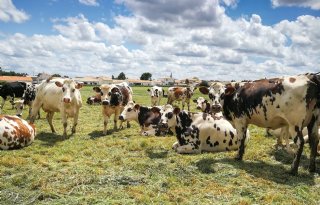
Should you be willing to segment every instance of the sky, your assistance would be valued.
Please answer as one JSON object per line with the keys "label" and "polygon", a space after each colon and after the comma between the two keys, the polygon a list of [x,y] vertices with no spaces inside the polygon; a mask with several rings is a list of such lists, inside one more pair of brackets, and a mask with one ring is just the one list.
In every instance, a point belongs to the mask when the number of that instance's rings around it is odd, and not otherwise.
{"label": "sky", "polygon": [[155,0],[0,0],[0,66],[3,70],[7,70],[34,75],[43,72],[73,77],[84,76],[118,76],[119,72],[124,72],[128,78],[139,78],[143,72],[150,72],[154,79],[170,76],[171,72],[174,78],[181,79],[196,77],[205,80],[249,80],[294,75],[309,72],[320,72],[320,0]]}

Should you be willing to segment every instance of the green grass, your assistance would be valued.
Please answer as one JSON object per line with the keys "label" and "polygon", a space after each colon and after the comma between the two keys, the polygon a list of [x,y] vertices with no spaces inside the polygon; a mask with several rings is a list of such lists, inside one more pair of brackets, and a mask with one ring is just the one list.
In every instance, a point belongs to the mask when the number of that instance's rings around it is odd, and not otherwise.
{"label": "green grass", "polygon": [[[0,151],[0,204],[171,204],[301,204],[320,204],[320,178],[318,174],[309,174],[307,168],[309,160],[309,148],[305,148],[300,165],[298,176],[292,176],[288,173],[293,158],[284,151],[275,151],[273,144],[277,143],[274,138],[264,137],[264,130],[253,126],[250,127],[251,137],[245,153],[243,162],[234,161],[235,152],[213,153],[205,153],[197,155],[179,155],[170,148],[175,141],[175,136],[159,137],[146,137],[137,135],[140,129],[134,121],[130,129],[112,131],[110,135],[102,136],[103,122],[100,106],[89,106],[85,104],[86,98],[93,94],[90,87],[84,87],[81,91],[84,103],[81,109],[77,133],[65,139],[61,136],[63,131],[59,112],[55,115],[54,121],[57,131],[57,135],[50,133],[50,129],[45,119],[45,114],[41,112],[42,118],[36,121],[37,135],[35,142],[30,146],[20,150]],[[134,87],[134,99],[138,104],[149,105],[150,101],[145,88],[141,87]],[[4,113],[9,114],[15,113],[6,102]],[[107,128],[114,127],[111,120]],[[319,172],[320,164],[318,157],[317,166]],[[69,135],[71,123],[69,120],[68,133]],[[26,110],[22,117],[26,118]],[[200,95],[197,91],[195,98]],[[192,109],[196,107],[193,102]],[[166,103],[164,98],[161,103]]]}

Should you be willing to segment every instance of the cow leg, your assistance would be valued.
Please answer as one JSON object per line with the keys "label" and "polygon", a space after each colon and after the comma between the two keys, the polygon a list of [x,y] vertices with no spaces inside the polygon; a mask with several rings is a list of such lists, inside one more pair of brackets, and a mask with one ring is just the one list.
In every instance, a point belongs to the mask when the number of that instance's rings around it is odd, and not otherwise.
{"label": "cow leg", "polygon": [[54,112],[48,112],[46,117],[51,129],[52,133],[56,133],[55,129],[52,122],[53,120]]}
{"label": "cow leg", "polygon": [[76,133],[76,128],[78,121],[79,113],[78,110],[75,114],[74,119],[72,130],[72,134]]}
{"label": "cow leg", "polygon": [[296,175],[298,171],[298,167],[300,162],[300,160],[302,153],[304,144],[304,140],[302,132],[302,128],[296,127],[297,136],[295,138],[295,142],[298,143],[298,148],[296,154],[295,152],[295,157],[292,164],[290,172],[292,175]]}
{"label": "cow leg", "polygon": [[10,100],[9,101],[12,107],[11,109],[14,109],[14,95],[12,96],[10,96]]}
{"label": "cow leg", "polygon": [[130,128],[131,126],[128,120],[127,122],[127,128]]}
{"label": "cow leg", "polygon": [[[33,101],[31,110],[30,121],[32,123],[34,122],[37,115],[41,116],[40,115],[40,111],[41,103],[39,100],[34,100],[36,101]],[[48,113],[47,116],[48,118]]]}
{"label": "cow leg", "polygon": [[103,134],[106,135],[107,133],[107,125],[109,120],[109,116],[105,115],[104,116],[104,127]]}
{"label": "cow leg", "polygon": [[67,137],[67,123],[68,125],[67,121],[67,117],[65,111],[62,111],[61,109],[61,118],[63,125],[64,131],[63,132],[63,136],[66,137]]}
{"label": "cow leg", "polygon": [[[114,130],[117,130],[117,122],[119,118],[120,114],[120,110],[116,109],[115,111],[114,118]],[[121,120],[120,124],[120,128],[123,127],[122,124],[123,123]]]}
{"label": "cow leg", "polygon": [[280,137],[279,135],[278,140],[277,142],[279,147],[279,145],[283,146],[282,142],[283,140],[284,138],[285,140],[286,146],[286,150],[288,153],[293,155],[295,152],[290,146],[289,137],[290,139],[289,127],[287,126],[281,128]]}
{"label": "cow leg", "polygon": [[310,172],[314,172],[316,171],[316,167],[315,162],[317,153],[317,149],[319,141],[318,130],[318,117],[314,116],[313,116],[311,121],[307,127],[308,128],[309,144],[311,152],[310,153],[310,159],[309,170]]}
{"label": "cow leg", "polygon": [[193,143],[188,143],[188,144],[180,146],[179,145],[176,149],[176,152],[180,154],[197,154],[201,153],[201,151],[198,147],[198,150]]}
{"label": "cow leg", "polygon": [[3,109],[6,99],[6,97],[4,97],[3,99],[2,97],[1,109]]}
{"label": "cow leg", "polygon": [[182,110],[184,110],[185,105],[185,101],[183,99],[181,102],[182,106]]}
{"label": "cow leg", "polygon": [[247,129],[247,125],[241,124],[237,125],[235,127],[237,131],[237,135],[239,136],[238,141],[239,144],[240,142],[240,146],[239,147],[237,156],[235,158],[236,160],[240,160],[240,162],[243,158],[243,157],[245,150],[245,145]]}

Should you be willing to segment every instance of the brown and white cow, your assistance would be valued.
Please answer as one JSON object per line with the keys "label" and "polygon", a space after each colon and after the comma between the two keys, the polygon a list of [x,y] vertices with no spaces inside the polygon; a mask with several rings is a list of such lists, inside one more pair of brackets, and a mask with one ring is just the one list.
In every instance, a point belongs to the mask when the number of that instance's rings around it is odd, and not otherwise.
{"label": "brown and white cow", "polygon": [[82,86],[82,84],[78,83],[71,79],[48,79],[40,84],[37,89],[37,94],[33,104],[32,109],[30,120],[32,122],[34,122],[36,115],[41,107],[47,114],[47,119],[50,126],[52,132],[55,133],[55,129],[52,123],[53,117],[55,112],[60,112],[63,125],[64,129],[63,136],[66,137],[68,132],[66,131],[67,125],[67,118],[73,118],[72,134],[76,132],[76,128],[78,121],[79,111],[82,106],[82,100],[81,95],[79,90]]}
{"label": "brown and white cow", "polygon": [[87,102],[85,102],[89,105],[101,105],[101,95],[100,88],[98,87],[93,87],[93,92],[94,90],[95,94],[94,96],[91,96],[87,98]]}
{"label": "brown and white cow", "polygon": [[146,136],[154,135],[159,136],[165,130],[155,129],[157,128],[161,118],[161,112],[164,106],[165,107],[169,107],[167,106],[173,107],[171,105],[161,106],[148,107],[137,104],[132,101],[130,101],[125,107],[121,114],[118,118],[122,121],[136,121],[140,126],[140,134]]}
{"label": "brown and white cow", "polygon": [[[101,94],[102,106],[102,113],[104,120],[104,125],[103,134],[106,135],[107,133],[107,125],[110,117],[114,114],[114,130],[118,129],[117,128],[117,122],[119,118],[120,114],[129,101],[132,101],[132,98],[133,92],[131,88],[127,83],[123,82],[124,83],[116,84],[104,84],[99,87],[96,91],[100,92]],[[127,123],[127,127],[131,127],[128,121]],[[120,128],[122,128],[122,122],[121,120]]]}
{"label": "brown and white cow", "polygon": [[162,98],[164,95],[164,89],[163,91],[162,87],[157,86],[153,86],[153,87],[147,89],[148,92],[151,98],[151,106],[159,106]]}
{"label": "brown and white cow", "polygon": [[184,109],[185,105],[185,103],[187,103],[188,109],[189,112],[190,110],[190,100],[192,96],[195,89],[195,87],[191,86],[189,87],[169,87],[168,90],[168,97],[167,104],[171,104],[171,106],[174,101],[181,101],[182,103],[182,109]]}
{"label": "brown and white cow", "polygon": [[[197,113],[193,113],[185,111],[181,111],[180,108],[168,108],[163,111],[161,119],[160,126],[164,126],[170,128],[175,131],[176,136],[178,141],[173,144],[173,149],[179,153],[183,154],[184,153],[192,154],[195,153],[200,153],[204,151],[211,152],[216,152],[236,150],[239,148],[240,144],[238,138],[237,132],[227,120],[223,117],[221,112],[210,115],[210,114],[201,112]],[[249,137],[249,132],[247,134]]]}
{"label": "brown and white cow", "polygon": [[36,133],[34,124],[30,124],[26,121],[16,116],[4,115],[0,115],[0,149],[5,150],[13,149],[17,149],[25,147],[31,144],[34,140]]}
{"label": "brown and white cow", "polygon": [[245,149],[244,143],[246,139],[246,131],[249,124],[254,124],[260,127],[275,129],[283,127],[289,127],[287,129],[291,136],[295,136],[294,141],[298,143],[298,148],[291,169],[291,174],[297,174],[300,159],[303,149],[304,141],[302,131],[304,127],[308,127],[309,142],[311,150],[309,172],[315,172],[315,161],[319,139],[318,138],[318,128],[320,100],[320,78],[319,74],[305,74],[294,76],[284,77],[280,78],[259,80],[247,83],[237,89],[230,85],[226,85],[219,83],[213,83],[209,88],[203,87],[199,90],[204,94],[208,94],[211,100],[212,108],[217,109],[222,108],[224,115],[235,127],[240,137],[241,144],[236,159],[242,160]]}

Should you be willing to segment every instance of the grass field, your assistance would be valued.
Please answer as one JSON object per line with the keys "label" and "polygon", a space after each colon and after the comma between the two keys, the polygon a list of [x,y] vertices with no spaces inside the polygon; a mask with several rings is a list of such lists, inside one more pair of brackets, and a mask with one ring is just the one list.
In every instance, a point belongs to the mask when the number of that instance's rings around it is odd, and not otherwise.
{"label": "grass field", "polygon": [[[132,122],[132,127],[128,129],[113,131],[108,135],[102,137],[103,121],[100,106],[88,106],[85,102],[87,97],[93,94],[90,87],[84,87],[81,91],[83,100],[77,133],[65,139],[61,136],[63,131],[59,113],[55,114],[54,121],[58,134],[51,134],[49,126],[45,118],[45,114],[41,112],[41,119],[36,121],[37,135],[35,142],[22,150],[0,151],[0,204],[15,204],[191,204],[320,204],[320,178],[318,174],[309,174],[307,169],[309,161],[309,148],[305,147],[299,169],[299,176],[292,176],[288,174],[293,157],[282,151],[276,151],[273,146],[277,140],[273,138],[264,136],[264,130],[251,126],[251,138],[246,149],[243,162],[238,162],[233,159],[235,152],[213,153],[205,153],[197,155],[179,155],[170,149],[175,140],[175,136],[159,137],[147,137],[139,136],[137,123]],[[144,87],[134,87],[134,100],[144,105],[151,104]],[[10,114],[14,113],[7,102],[3,113]],[[317,163],[317,171],[320,171],[320,160],[318,156]],[[112,128],[114,124],[110,121],[108,128]],[[68,124],[69,135],[71,123]],[[22,118],[26,118],[26,110]],[[200,96],[197,91],[195,97]]]}

